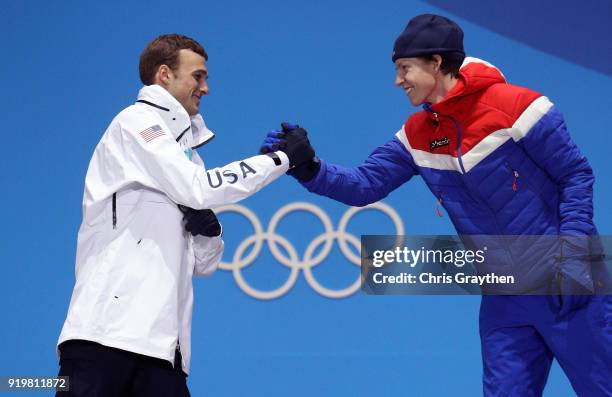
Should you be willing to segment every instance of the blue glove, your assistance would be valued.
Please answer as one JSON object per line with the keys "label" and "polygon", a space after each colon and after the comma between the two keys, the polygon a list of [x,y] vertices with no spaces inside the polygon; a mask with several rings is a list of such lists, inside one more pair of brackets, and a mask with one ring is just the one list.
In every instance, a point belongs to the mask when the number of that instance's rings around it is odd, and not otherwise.
{"label": "blue glove", "polygon": [[283,139],[286,134],[282,131],[273,130],[269,132],[266,136],[262,145],[259,150],[259,154],[264,154],[275,151],[285,149],[286,145],[286,141]]}
{"label": "blue glove", "polygon": [[221,226],[214,212],[209,209],[196,210],[185,206],[179,205],[179,209],[184,213],[185,229],[194,236],[199,235],[210,237],[215,237],[220,236],[222,231]]}

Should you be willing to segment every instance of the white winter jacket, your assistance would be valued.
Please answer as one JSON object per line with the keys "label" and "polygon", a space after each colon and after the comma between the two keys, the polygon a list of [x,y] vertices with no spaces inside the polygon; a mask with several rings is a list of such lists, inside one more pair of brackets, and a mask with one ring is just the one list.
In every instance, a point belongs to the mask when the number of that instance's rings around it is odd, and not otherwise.
{"label": "white winter jacket", "polygon": [[193,301],[192,275],[208,275],[216,269],[223,251],[222,237],[194,237],[184,230],[179,204],[198,209],[211,208],[239,201],[251,195],[286,172],[290,161],[282,151],[272,156],[256,156],[207,171],[196,151],[192,150],[213,138],[214,134],[207,129],[200,115],[190,117],[176,99],[160,86],[152,85],[141,89],[136,103],[120,112],[111,123],[96,148],[87,171],[83,204],[83,220],[78,234],[76,268],[76,281],[67,316],[57,344],[72,339],[81,339],[173,362],[178,342],[183,357],[182,368],[187,374],[190,366],[192,305]]}

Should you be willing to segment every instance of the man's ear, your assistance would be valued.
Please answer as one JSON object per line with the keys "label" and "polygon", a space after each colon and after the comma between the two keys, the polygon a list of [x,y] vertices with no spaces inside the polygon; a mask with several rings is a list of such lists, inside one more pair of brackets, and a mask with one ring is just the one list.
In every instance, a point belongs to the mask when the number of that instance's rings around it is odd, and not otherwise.
{"label": "man's ear", "polygon": [[164,64],[160,65],[155,75],[154,83],[160,85],[164,87],[168,86],[172,80],[173,76],[171,69],[170,69],[167,65]]}
{"label": "man's ear", "polygon": [[436,54],[432,55],[433,59],[435,71],[440,71],[442,61],[442,57],[440,55]]}

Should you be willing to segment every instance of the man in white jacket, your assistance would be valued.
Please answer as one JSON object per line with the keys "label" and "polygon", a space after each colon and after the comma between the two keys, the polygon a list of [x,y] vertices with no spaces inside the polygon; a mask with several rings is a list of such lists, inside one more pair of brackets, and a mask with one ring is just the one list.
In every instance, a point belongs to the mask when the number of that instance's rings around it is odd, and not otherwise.
{"label": "man in white jacket", "polygon": [[126,108],[114,118],[95,150],[86,175],[83,205],[83,220],[78,235],[75,285],[66,319],[58,341],[60,376],[70,376],[71,396],[189,396],[186,381],[191,357],[192,276],[208,275],[216,270],[223,251],[220,226],[211,208],[239,201],[253,194],[286,172],[289,168],[304,162],[312,156],[304,139],[298,138],[284,150],[237,161],[216,169],[207,170],[195,149],[214,138],[199,112],[201,97],[208,93],[206,61],[208,57],[202,45],[184,35],[162,35],[147,45],[140,58],[140,76],[144,85],[135,104]]}

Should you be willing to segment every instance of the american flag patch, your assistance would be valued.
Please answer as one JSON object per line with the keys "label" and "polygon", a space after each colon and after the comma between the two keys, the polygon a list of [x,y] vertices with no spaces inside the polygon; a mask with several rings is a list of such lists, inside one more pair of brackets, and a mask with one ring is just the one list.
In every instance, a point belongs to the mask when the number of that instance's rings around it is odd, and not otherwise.
{"label": "american flag patch", "polygon": [[144,142],[149,142],[156,138],[157,138],[165,134],[162,128],[158,125],[154,125],[154,126],[148,128],[140,132],[139,135],[146,141]]}

